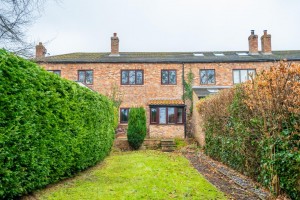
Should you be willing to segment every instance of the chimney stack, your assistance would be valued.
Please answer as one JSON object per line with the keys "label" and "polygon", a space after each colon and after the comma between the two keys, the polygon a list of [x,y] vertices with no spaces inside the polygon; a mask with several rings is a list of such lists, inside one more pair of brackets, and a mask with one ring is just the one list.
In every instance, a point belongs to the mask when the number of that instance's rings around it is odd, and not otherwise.
{"label": "chimney stack", "polygon": [[267,30],[264,30],[264,33],[262,37],[261,35],[261,43],[262,53],[265,54],[272,54],[271,45],[271,35],[269,34],[267,34]]}
{"label": "chimney stack", "polygon": [[251,34],[248,38],[249,46],[249,54],[256,55],[258,54],[258,35],[256,35],[254,34],[254,30],[251,30]]}
{"label": "chimney stack", "polygon": [[114,33],[112,38],[111,36],[111,52],[110,56],[120,56],[119,51],[119,38],[117,37],[117,33]]}
{"label": "chimney stack", "polygon": [[36,47],[36,58],[44,58],[47,51],[45,47],[43,46],[42,42],[39,42],[38,46],[37,44]]}

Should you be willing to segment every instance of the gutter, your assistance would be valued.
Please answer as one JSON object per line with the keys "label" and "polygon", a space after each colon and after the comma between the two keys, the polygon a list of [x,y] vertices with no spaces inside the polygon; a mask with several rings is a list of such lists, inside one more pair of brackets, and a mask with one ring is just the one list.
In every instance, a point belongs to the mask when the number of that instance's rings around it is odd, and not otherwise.
{"label": "gutter", "polygon": [[[105,60],[96,60],[92,61],[82,60],[58,60],[54,61],[48,60],[34,60],[34,62],[39,63],[58,63],[56,64],[63,63],[74,63],[72,64],[79,63],[101,63],[105,64],[118,63],[138,63],[136,64],[143,63],[162,63],[167,64],[178,63],[182,63],[182,60],[158,60],[152,59],[154,60],[109,60],[111,61]],[[234,63],[261,62],[277,62],[281,60],[294,61],[300,61],[300,58],[260,58],[258,59],[230,59],[225,60],[221,59],[220,60],[216,59],[195,60],[186,60],[183,62],[188,63]]]}

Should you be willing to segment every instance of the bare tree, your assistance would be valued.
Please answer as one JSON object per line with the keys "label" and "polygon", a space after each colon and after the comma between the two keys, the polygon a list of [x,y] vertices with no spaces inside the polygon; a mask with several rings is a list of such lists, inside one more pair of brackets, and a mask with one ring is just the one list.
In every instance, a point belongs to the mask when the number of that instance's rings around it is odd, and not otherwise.
{"label": "bare tree", "polygon": [[45,0],[0,0],[0,48],[4,48],[9,51],[13,52],[24,57],[28,57],[32,55],[31,50],[34,48],[34,44],[26,41],[26,30],[31,23],[35,21],[39,14],[43,4]]}

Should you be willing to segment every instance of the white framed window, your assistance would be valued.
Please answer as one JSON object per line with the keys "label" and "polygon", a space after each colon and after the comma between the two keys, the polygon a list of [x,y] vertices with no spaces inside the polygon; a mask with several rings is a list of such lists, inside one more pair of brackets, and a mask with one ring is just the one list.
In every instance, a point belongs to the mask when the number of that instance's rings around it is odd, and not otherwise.
{"label": "white framed window", "polygon": [[255,77],[256,73],[256,70],[254,69],[237,69],[233,70],[233,83],[235,84],[242,83],[246,81],[251,79],[251,76]]}

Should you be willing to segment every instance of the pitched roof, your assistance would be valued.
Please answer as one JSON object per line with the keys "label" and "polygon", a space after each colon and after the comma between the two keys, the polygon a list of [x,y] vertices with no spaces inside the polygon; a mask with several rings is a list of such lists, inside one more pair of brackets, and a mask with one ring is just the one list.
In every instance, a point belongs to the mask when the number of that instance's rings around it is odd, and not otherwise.
{"label": "pitched roof", "polygon": [[[300,61],[300,50],[293,50],[291,51],[273,51],[272,54],[266,55],[260,52],[256,55],[251,55],[246,51],[234,51],[212,52],[121,52],[119,56],[110,56],[110,52],[102,53],[75,53],[65,54],[36,59],[37,62],[56,63],[203,63],[226,62],[267,62],[278,61],[283,59],[287,59],[289,61]],[[223,56],[219,54],[224,54]]]}
{"label": "pitched roof", "polygon": [[180,99],[153,99],[149,101],[148,104],[149,105],[184,105],[184,101]]}

